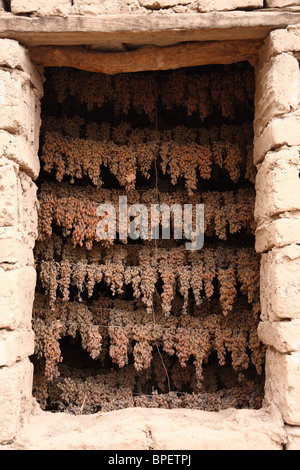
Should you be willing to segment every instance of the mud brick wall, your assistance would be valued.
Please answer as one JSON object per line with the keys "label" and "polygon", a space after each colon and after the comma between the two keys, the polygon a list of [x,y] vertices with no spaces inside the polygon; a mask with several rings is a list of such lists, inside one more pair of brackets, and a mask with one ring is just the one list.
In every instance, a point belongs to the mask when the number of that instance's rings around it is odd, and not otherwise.
{"label": "mud brick wall", "polygon": [[37,232],[37,212],[36,187],[33,180],[39,174],[39,161],[37,156],[39,141],[40,111],[40,100],[43,91],[40,78],[32,66],[25,50],[17,42],[1,38],[0,43],[0,164],[0,442],[10,441],[14,436],[32,400],[32,365],[27,357],[34,351],[34,336],[31,327],[32,308],[36,278],[34,266],[33,249]]}
{"label": "mud brick wall", "polygon": [[265,396],[266,403],[275,402],[288,426],[291,447],[300,444],[299,430],[300,420],[300,178],[300,109],[299,104],[300,82],[299,64],[297,54],[300,47],[300,29],[293,27],[283,30],[276,30],[269,35],[261,51],[256,70],[256,103],[254,157],[257,166],[255,219],[258,225],[256,232],[256,250],[262,254],[261,271],[261,302],[262,312],[259,333],[261,339],[267,346]]}
{"label": "mud brick wall", "polygon": [[148,14],[154,11],[160,11],[163,15],[169,12],[184,13],[218,11],[249,10],[268,8],[281,8],[298,6],[300,2],[291,0],[268,0],[265,2],[262,0],[101,0],[49,0],[46,2],[42,0],[11,0],[11,12],[16,15],[21,14],[29,14],[35,16],[61,16],[66,17],[70,15],[91,15],[131,13]]}

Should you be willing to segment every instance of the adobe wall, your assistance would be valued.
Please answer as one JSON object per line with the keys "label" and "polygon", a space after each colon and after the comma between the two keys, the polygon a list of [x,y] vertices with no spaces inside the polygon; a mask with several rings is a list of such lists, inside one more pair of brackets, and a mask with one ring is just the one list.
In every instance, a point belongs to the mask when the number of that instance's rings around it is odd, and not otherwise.
{"label": "adobe wall", "polygon": [[26,50],[14,41],[3,39],[0,43],[0,143],[1,148],[0,165],[0,442],[9,441],[14,438],[31,401],[32,389],[32,365],[27,357],[34,352],[34,339],[31,322],[36,276],[34,265],[33,251],[37,230],[37,210],[36,187],[33,181],[39,173],[39,160],[37,155],[39,142],[40,112],[40,101],[43,91],[40,77],[33,67]]}
{"label": "adobe wall", "polygon": [[[262,254],[261,275],[261,298],[262,312],[259,334],[263,342],[268,346],[266,360],[265,410],[231,410],[218,416],[194,413],[193,432],[198,438],[194,448],[229,448],[232,444],[225,439],[228,430],[233,426],[239,437],[238,442],[242,449],[246,428],[249,432],[246,448],[257,447],[257,429],[263,429],[261,448],[300,449],[300,181],[299,177],[300,165],[299,153],[300,145],[299,71],[300,31],[297,27],[273,31],[266,40],[256,67],[256,101],[254,157],[257,166],[255,219],[257,223],[256,250]],[[35,180],[39,172],[38,150],[40,119],[40,102],[43,92],[42,82],[25,48],[15,41],[0,38],[0,145],[2,150],[0,158],[0,444],[27,442],[25,448],[36,447],[37,443],[29,437],[33,430],[41,429],[40,445],[45,444],[49,429],[44,426],[56,427],[62,418],[42,413],[32,414],[32,365],[29,358],[34,349],[34,339],[31,324],[32,307],[36,278],[33,255],[33,249],[37,233],[37,205]],[[155,11],[165,15],[168,11],[183,13],[246,9],[279,8],[298,9],[300,1],[276,0],[217,0],[213,1],[139,0],[116,1],[78,0],[71,1],[11,0],[10,8],[5,0],[0,3],[3,15],[58,16],[133,13],[151,14]],[[77,422],[85,422],[83,428],[96,426],[95,419],[73,417],[65,421],[65,430],[70,431],[70,441],[75,439],[71,432]],[[218,421],[221,431],[215,441],[204,441],[208,433],[215,429]],[[128,449],[139,448],[142,444],[130,439],[130,429],[126,429]],[[177,435],[178,441],[169,442],[168,448],[174,448],[182,443],[183,435]],[[158,429],[153,421],[144,424],[143,429]],[[88,446],[88,437],[77,444]],[[161,434],[157,442],[171,438]],[[125,409],[121,414],[127,420],[128,413]],[[178,421],[178,415],[173,423],[176,430]],[[140,416],[145,421],[144,410]]]}
{"label": "adobe wall", "polygon": [[296,27],[290,27],[286,29],[274,31],[270,34],[261,50],[256,72],[256,80],[254,160],[257,166],[255,219],[257,223],[256,238],[256,250],[261,254],[261,322],[259,326],[259,336],[268,347],[266,357],[266,366],[265,401],[277,405],[288,428],[290,447],[300,447],[299,433],[300,417],[300,277],[300,162],[299,154],[300,136],[300,111],[299,107],[300,77],[297,55],[300,45],[300,30]]}

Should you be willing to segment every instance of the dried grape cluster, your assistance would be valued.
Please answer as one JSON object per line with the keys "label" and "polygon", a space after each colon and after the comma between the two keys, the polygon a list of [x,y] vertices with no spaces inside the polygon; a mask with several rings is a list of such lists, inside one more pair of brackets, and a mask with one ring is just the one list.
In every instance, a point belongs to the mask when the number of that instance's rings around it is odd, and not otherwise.
{"label": "dried grape cluster", "polygon": [[[35,376],[34,393],[42,408],[70,413],[77,415],[112,411],[129,407],[160,408],[172,409],[181,408],[198,409],[208,411],[218,411],[229,408],[245,408],[260,409],[263,401],[263,382],[256,379],[253,374],[245,373],[241,374],[234,371],[229,367],[223,366],[221,372],[207,373],[206,386],[205,391],[178,392],[174,391],[161,393],[152,390],[149,384],[156,374],[145,371],[141,373],[136,372],[132,364],[125,369],[105,373],[93,372],[67,367],[61,367],[62,377],[56,378],[51,384],[47,382],[41,372],[37,371]],[[179,379],[182,386],[191,385],[193,378],[192,367],[183,369],[174,365],[172,374],[176,383]],[[147,388],[147,393],[138,393],[134,390],[143,387]],[[218,391],[216,383],[221,380],[224,385],[222,389]]]}
{"label": "dried grape cluster", "polygon": [[199,181],[209,179],[216,176],[221,169],[235,184],[242,176],[253,182],[255,175],[255,168],[253,162],[251,139],[252,133],[251,127],[246,124],[235,126],[222,125],[219,129],[214,127],[209,129],[202,128],[194,129],[178,126],[171,130],[152,130],[148,128],[131,128],[130,124],[122,123],[113,129],[109,123],[88,123],[86,127],[82,118],[76,117],[70,126],[69,121],[49,116],[43,121],[43,140],[41,157],[44,171],[49,172],[55,171],[57,181],[62,181],[65,175],[69,177],[71,182],[81,178],[86,175],[95,186],[103,186],[103,181],[101,176],[104,168],[108,168],[110,172],[117,180],[119,184],[127,190],[135,189],[137,176],[140,175],[149,180],[155,162],[163,174],[169,174],[172,185],[176,185],[180,178],[184,180],[186,189],[191,193],[196,190]]}
{"label": "dried grape cluster", "polygon": [[102,346],[102,336],[98,325],[104,315],[105,307],[104,303],[96,314],[78,302],[68,303],[56,300],[53,309],[49,309],[49,302],[41,295],[36,295],[33,312],[33,328],[35,332],[35,353],[38,358],[44,358],[45,362],[45,376],[49,382],[59,375],[58,366],[62,359],[59,340],[63,337],[68,336],[75,338],[79,335],[81,339],[81,347],[87,351],[93,359],[99,359]]}
{"label": "dried grape cluster", "polygon": [[[247,233],[253,234],[255,229],[254,217],[253,217],[255,194],[252,188],[240,189],[236,192],[230,191],[225,192],[209,191],[202,193],[195,193],[192,197],[182,190],[174,193],[167,193],[159,192],[155,189],[146,191],[130,191],[126,193],[120,190],[95,189],[88,186],[78,187],[64,183],[58,185],[54,183],[41,184],[39,195],[39,240],[46,240],[53,235],[53,227],[60,227],[63,237],[71,237],[74,246],[84,244],[91,249],[94,241],[109,244],[114,241],[110,239],[101,240],[97,238],[96,229],[102,217],[97,212],[97,207],[101,204],[110,204],[114,206],[116,213],[116,220],[119,220],[119,196],[127,196],[127,225],[121,226],[121,230],[130,228],[130,214],[129,209],[131,204],[142,204],[148,208],[148,226],[150,232],[151,222],[151,213],[155,204],[165,204],[170,207],[174,204],[182,207],[186,204],[192,204],[194,225],[196,218],[196,204],[204,204],[204,229],[206,236],[215,236],[226,241],[228,234],[235,234],[243,230]],[[175,219],[176,213],[171,217],[172,229],[180,224],[184,236],[184,217],[180,214],[181,220]],[[163,221],[158,211],[158,222],[161,226]],[[116,231],[118,232],[120,228],[116,223]]]}
{"label": "dried grape cluster", "polygon": [[49,73],[49,81],[56,92],[58,102],[63,103],[69,96],[74,96],[91,111],[94,107],[101,108],[109,103],[114,110],[115,116],[121,115],[128,115],[132,108],[139,114],[146,115],[150,121],[154,121],[156,117],[156,109],[160,106],[168,110],[173,110],[177,108],[185,108],[188,116],[196,114],[203,121],[217,109],[222,117],[233,119],[236,115],[236,109],[241,106],[248,107],[253,100],[255,87],[253,70],[249,67],[226,66],[218,71],[204,71],[189,73],[185,70],[176,70],[168,74],[142,73],[120,74],[113,76],[91,73],[70,68],[57,69],[53,68]]}

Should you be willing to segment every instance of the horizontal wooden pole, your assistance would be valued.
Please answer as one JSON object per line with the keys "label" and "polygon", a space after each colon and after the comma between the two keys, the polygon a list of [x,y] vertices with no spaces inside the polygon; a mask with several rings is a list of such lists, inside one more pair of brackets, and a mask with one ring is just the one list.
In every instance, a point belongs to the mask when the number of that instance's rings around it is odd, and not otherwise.
{"label": "horizontal wooden pole", "polygon": [[157,70],[169,70],[178,68],[213,64],[229,64],[249,60],[253,60],[262,44],[262,40],[243,40],[241,41],[221,41],[189,43],[185,43],[173,46],[162,47],[152,46],[143,46],[136,50],[121,52],[103,52],[87,49],[86,47],[74,46],[40,46],[30,48],[31,58],[34,63],[47,67],[71,67],[92,72],[111,74]]}
{"label": "horizontal wooden pole", "polygon": [[149,44],[160,46],[174,45],[183,42],[237,40],[244,39],[265,39],[271,30],[277,29],[300,23],[300,12],[278,9],[273,11],[267,10],[216,12],[188,14],[173,13],[165,16],[156,11],[148,15],[131,14],[127,15],[71,16],[66,18],[56,17],[39,18],[19,16],[10,14],[0,15],[0,37],[12,38],[28,46],[45,45],[81,45],[122,43],[128,45],[138,46]]}

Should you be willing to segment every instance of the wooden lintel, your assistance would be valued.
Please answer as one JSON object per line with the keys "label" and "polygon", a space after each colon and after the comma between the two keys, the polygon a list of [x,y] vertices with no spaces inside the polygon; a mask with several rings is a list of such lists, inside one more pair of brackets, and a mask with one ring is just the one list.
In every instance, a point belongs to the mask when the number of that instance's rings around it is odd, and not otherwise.
{"label": "wooden lintel", "polygon": [[0,37],[15,39],[26,46],[49,45],[81,45],[122,43],[128,45],[139,46],[148,44],[160,46],[174,45],[183,42],[238,40],[253,39],[265,39],[270,31],[296,24],[300,24],[300,12],[294,11],[285,11],[281,9],[276,11],[263,10],[218,12],[186,14],[180,14],[174,13],[166,15],[154,12],[148,15],[107,15],[91,16],[49,17],[38,18],[18,16],[10,14],[0,15]]}
{"label": "wooden lintel", "polygon": [[154,46],[143,46],[136,50],[121,52],[104,52],[87,49],[86,47],[50,46],[42,46],[32,47],[30,50],[32,62],[45,67],[71,67],[92,72],[111,74],[157,70],[169,70],[178,68],[213,64],[229,64],[247,60],[253,60],[262,44],[262,40],[243,40],[241,41],[225,41],[221,42],[217,41],[208,42],[186,43],[173,46],[160,47]]}

